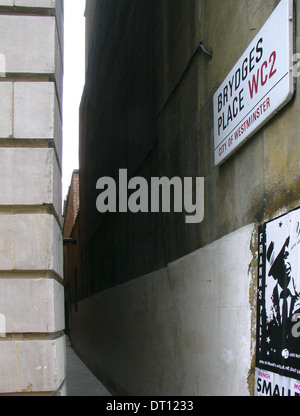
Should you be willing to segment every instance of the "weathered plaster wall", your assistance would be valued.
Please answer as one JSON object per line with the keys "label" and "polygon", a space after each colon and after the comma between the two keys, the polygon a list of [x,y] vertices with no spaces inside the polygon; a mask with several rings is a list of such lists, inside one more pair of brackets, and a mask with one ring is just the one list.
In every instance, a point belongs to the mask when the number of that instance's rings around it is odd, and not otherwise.
{"label": "weathered plaster wall", "polygon": [[79,303],[78,312],[71,314],[71,335],[73,344],[88,365],[110,390],[122,395],[248,395],[248,375],[251,364],[251,309],[249,303],[249,288],[252,278],[248,270],[252,255],[249,242],[253,231],[253,225],[249,225],[170,264],[166,267],[141,278],[105,291]]}

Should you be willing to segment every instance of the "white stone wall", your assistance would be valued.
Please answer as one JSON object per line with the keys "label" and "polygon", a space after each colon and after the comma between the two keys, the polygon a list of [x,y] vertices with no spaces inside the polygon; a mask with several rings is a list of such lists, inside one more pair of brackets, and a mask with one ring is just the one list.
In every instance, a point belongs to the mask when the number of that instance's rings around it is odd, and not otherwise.
{"label": "white stone wall", "polygon": [[0,318],[0,394],[29,394],[62,395],[66,393],[65,384],[64,293],[63,287],[61,165],[62,161],[62,114],[63,34],[63,2],[59,0],[0,0],[0,55],[1,59],[0,78]]}

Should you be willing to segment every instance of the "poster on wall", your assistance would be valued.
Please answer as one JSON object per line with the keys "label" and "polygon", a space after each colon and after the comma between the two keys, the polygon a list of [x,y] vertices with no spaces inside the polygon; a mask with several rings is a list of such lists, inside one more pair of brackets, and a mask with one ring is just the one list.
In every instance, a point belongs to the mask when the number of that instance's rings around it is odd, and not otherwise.
{"label": "poster on wall", "polygon": [[291,396],[300,395],[300,207],[271,221],[266,223],[259,228],[258,263],[258,285],[256,359],[255,388],[255,396]]}

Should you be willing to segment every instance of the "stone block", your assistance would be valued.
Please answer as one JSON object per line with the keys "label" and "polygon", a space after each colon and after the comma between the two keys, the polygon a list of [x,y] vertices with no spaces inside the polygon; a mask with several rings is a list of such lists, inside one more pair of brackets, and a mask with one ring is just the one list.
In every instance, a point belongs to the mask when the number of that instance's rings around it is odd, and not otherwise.
{"label": "stone block", "polygon": [[54,8],[57,2],[57,0],[1,0],[0,2],[0,6],[12,6],[21,7],[40,8]]}
{"label": "stone block", "polygon": [[18,333],[52,333],[64,330],[64,289],[62,285],[55,280],[50,278],[38,278],[34,279],[28,278],[18,278],[6,278],[0,279],[0,314],[5,317],[5,334]]}
{"label": "stone block", "polygon": [[0,270],[12,270],[14,266],[13,257],[13,237],[14,239],[13,231],[13,227],[12,216],[8,215],[1,215],[0,218]]}
{"label": "stone block", "polygon": [[63,23],[60,14],[63,11],[58,6],[57,13],[57,25],[55,16],[41,16],[37,15],[33,16],[21,15],[0,15],[0,54],[5,57],[6,65],[6,73],[20,74],[24,73],[29,74],[43,74],[50,75],[55,77],[59,94],[60,100],[62,99],[63,48]]}
{"label": "stone block", "polygon": [[18,391],[18,380],[17,382],[18,366],[15,342],[0,341],[0,389],[1,393],[9,393]]}
{"label": "stone block", "polygon": [[1,0],[0,2],[0,6],[13,6],[14,4],[14,0]]}
{"label": "stone block", "polygon": [[62,252],[62,233],[56,220],[53,215],[45,214],[39,214],[4,214],[0,215],[0,270],[6,271],[11,270],[19,270],[32,271],[46,270],[54,272],[63,277],[62,263],[63,265]]}
{"label": "stone block", "polygon": [[14,252],[15,268],[18,270],[46,270],[53,271],[62,277],[62,233],[55,219],[52,215],[44,214],[40,214],[26,215],[20,214],[14,216]]}
{"label": "stone block", "polygon": [[0,53],[4,54],[6,58],[7,73],[40,73],[53,74],[55,71],[55,61],[54,57],[55,49],[55,29],[56,31],[55,17],[49,16],[30,16],[8,15],[0,15]]}
{"label": "stone block", "polygon": [[0,148],[0,205],[6,206],[13,205],[38,205],[49,204],[53,206],[59,218],[61,219],[61,180],[60,173],[54,150],[50,148]]}
{"label": "stone block", "polygon": [[57,2],[56,0],[56,10],[55,10],[57,25],[58,31],[58,35],[60,40],[60,44],[63,51],[64,39],[64,13],[63,4],[62,0],[58,0]]}
{"label": "stone block", "polygon": [[61,163],[62,147],[62,122],[57,98],[55,88],[54,82],[14,82],[14,138],[19,139],[47,139],[54,140],[59,160]]}
{"label": "stone block", "polygon": [[[0,85],[0,138],[6,138],[11,137],[12,133],[12,95],[13,91],[12,88],[13,84],[10,82],[1,82]],[[0,71],[1,73],[1,68]]]}
{"label": "stone block", "polygon": [[62,127],[62,117],[60,109],[58,103],[58,99],[59,99],[56,94],[55,96],[54,115],[54,141],[57,154],[57,155],[61,166],[62,162],[62,157],[63,147],[62,142],[63,144]]}
{"label": "stone block", "polygon": [[55,6],[56,0],[14,0],[15,6],[25,7],[38,8],[55,8]]}
{"label": "stone block", "polygon": [[55,392],[59,389],[65,379],[66,368],[65,359],[65,337],[63,336],[52,340],[27,340],[5,341],[0,341],[0,391],[3,393],[12,393]]}
{"label": "stone block", "polygon": [[51,139],[54,135],[54,117],[55,91],[54,84],[50,82],[16,82],[14,85],[14,138],[43,139]]}
{"label": "stone block", "polygon": [[55,11],[56,17],[56,23],[57,29],[55,35],[55,79],[57,84],[58,98],[61,108],[63,101],[63,84],[64,62],[64,6],[62,0],[56,0],[56,7]]}
{"label": "stone block", "polygon": [[58,30],[61,30],[61,35],[56,29],[55,40],[55,79],[57,86],[58,97],[58,101],[61,107],[62,107],[63,99],[63,75],[64,71],[63,58],[64,51],[63,42],[63,29],[58,27]]}

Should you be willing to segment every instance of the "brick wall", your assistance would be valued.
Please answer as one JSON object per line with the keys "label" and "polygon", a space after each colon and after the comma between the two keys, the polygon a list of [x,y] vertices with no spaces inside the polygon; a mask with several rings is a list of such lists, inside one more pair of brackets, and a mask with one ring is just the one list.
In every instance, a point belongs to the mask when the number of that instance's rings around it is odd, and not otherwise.
{"label": "brick wall", "polygon": [[66,298],[65,308],[66,324],[66,332],[70,335],[69,319],[69,315],[72,310],[72,305],[74,303],[73,310],[77,310],[77,303],[79,299],[79,293],[82,293],[82,283],[80,265],[80,247],[79,226],[80,222],[79,205],[79,171],[74,169],[72,176],[68,194],[64,206],[64,215],[63,238],[71,238],[76,241],[76,245],[69,246],[65,246],[63,250],[64,258],[64,278]]}
{"label": "brick wall", "polygon": [[65,200],[64,215],[64,225],[63,234],[64,238],[69,238],[71,234],[79,209],[79,171],[75,170],[72,175],[71,183],[66,201]]}

